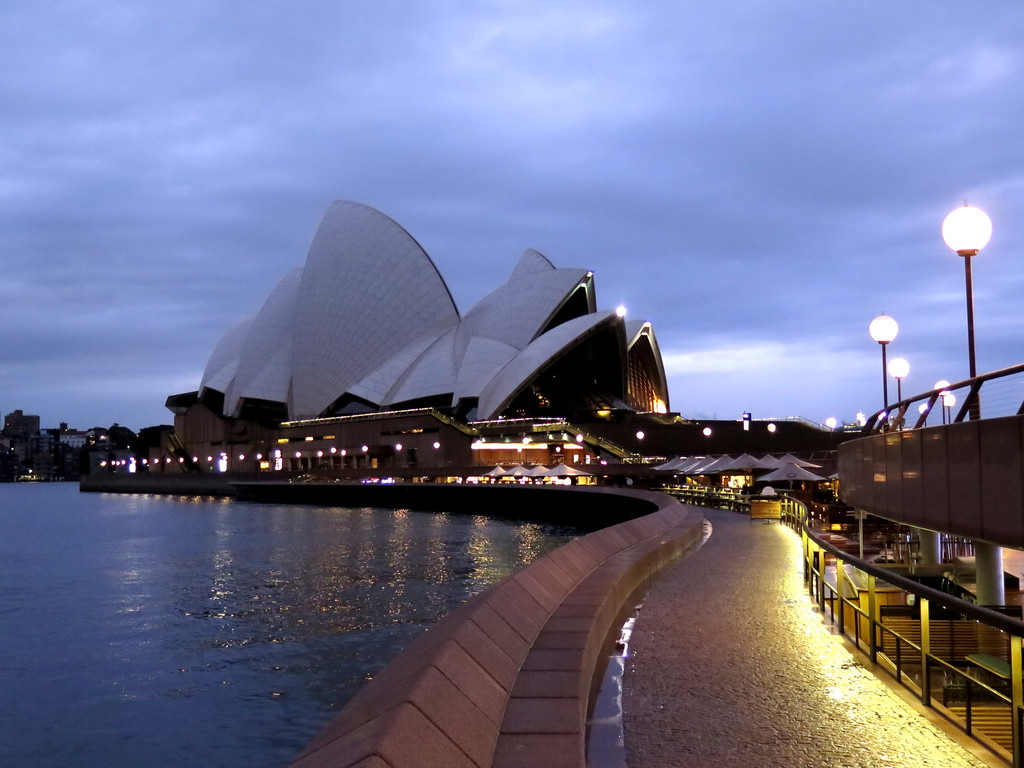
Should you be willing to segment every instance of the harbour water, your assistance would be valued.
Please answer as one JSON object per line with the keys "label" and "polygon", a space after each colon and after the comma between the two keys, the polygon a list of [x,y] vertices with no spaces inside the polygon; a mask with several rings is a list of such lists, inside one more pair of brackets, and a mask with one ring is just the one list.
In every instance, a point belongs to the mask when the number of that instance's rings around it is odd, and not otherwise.
{"label": "harbour water", "polygon": [[573,529],[453,514],[242,503],[225,499],[79,493],[75,484],[0,484],[0,709],[0,764],[56,768],[103,766],[285,766],[367,679],[427,626],[459,604],[577,534]]}

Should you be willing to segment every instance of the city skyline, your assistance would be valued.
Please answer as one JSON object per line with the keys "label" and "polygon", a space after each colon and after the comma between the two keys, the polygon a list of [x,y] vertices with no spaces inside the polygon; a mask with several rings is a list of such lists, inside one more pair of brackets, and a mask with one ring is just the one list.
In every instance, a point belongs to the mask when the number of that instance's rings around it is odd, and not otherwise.
{"label": "city skyline", "polygon": [[1019,305],[1024,279],[1020,247],[1024,209],[1024,143],[1015,113],[1022,100],[1024,9],[916,1],[842,8],[733,2],[692,11],[667,3],[624,9],[613,3],[511,3],[471,7],[315,2],[288,8],[183,2],[173,9],[18,2],[5,6],[0,103],[6,130],[0,145],[0,411],[20,410],[81,428],[118,422],[135,430],[172,421],[165,397],[196,388],[214,344],[231,324],[253,311],[285,272],[302,264],[322,212],[335,199],[363,201],[402,223],[432,257],[463,314],[508,273],[526,248],[535,248],[559,266],[594,270],[602,310],[624,304],[655,325],[666,366],[672,409],[689,418],[832,417],[847,422],[881,407],[878,346],[868,335],[868,323],[885,312],[901,325],[888,353],[910,361],[904,396],[968,377],[963,263],[938,234],[945,214],[967,201],[992,218],[993,239],[973,262],[979,372],[1023,362]]}

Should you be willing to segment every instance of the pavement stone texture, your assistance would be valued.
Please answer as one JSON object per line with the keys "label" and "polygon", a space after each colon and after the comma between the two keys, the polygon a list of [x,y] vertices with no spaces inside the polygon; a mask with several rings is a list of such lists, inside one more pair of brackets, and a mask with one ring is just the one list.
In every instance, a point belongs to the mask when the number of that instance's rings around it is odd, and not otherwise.
{"label": "pavement stone texture", "polygon": [[979,768],[990,764],[956,742],[861,664],[824,625],[803,587],[799,538],[780,524],[754,521],[734,512],[705,510],[713,534],[699,550],[661,577],[647,595],[634,627],[623,679],[623,734],[627,768],[666,768],[734,766],[835,766]]}

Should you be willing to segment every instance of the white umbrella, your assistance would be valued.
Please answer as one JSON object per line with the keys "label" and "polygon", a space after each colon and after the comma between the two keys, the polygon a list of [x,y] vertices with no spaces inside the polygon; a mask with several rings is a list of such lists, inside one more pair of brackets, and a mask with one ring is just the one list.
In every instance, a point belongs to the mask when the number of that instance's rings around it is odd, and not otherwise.
{"label": "white umbrella", "polygon": [[798,480],[819,481],[824,480],[824,478],[811,472],[803,467],[791,462],[787,462],[776,469],[756,479],[760,481]]}
{"label": "white umbrella", "polygon": [[702,474],[705,468],[714,464],[720,458],[716,457],[700,457],[691,462],[680,466],[676,471],[681,474],[694,475]]}
{"label": "white umbrella", "polygon": [[505,476],[509,474],[509,472],[499,465],[497,465],[492,469],[481,476],[496,477],[501,477]]}
{"label": "white umbrella", "polygon": [[678,474],[690,474],[692,470],[700,466],[705,463],[710,463],[711,460],[706,457],[695,457],[689,459],[681,460],[674,470]]}
{"label": "white umbrella", "polygon": [[547,470],[544,476],[549,477],[561,477],[586,476],[591,476],[591,473],[568,466],[564,464],[560,464],[548,470]]}
{"label": "white umbrella", "polygon": [[687,471],[691,474],[718,474],[731,468],[729,465],[733,459],[729,454],[715,458],[707,463]]}
{"label": "white umbrella", "polygon": [[801,467],[811,467],[818,468],[822,465],[817,464],[801,459],[790,454],[781,457],[771,456],[764,456],[765,467],[777,467],[782,466],[788,463],[794,464]]}
{"label": "white umbrella", "polygon": [[653,467],[654,470],[659,471],[672,471],[678,468],[682,463],[686,461],[685,457],[676,457],[660,465]]}
{"label": "white umbrella", "polygon": [[522,465],[518,465],[507,471],[506,475],[508,476],[519,477],[530,476],[530,470]]}
{"label": "white umbrella", "polygon": [[695,465],[700,462],[705,461],[705,457],[678,457],[654,468],[657,470],[662,470],[675,472],[679,472]]}
{"label": "white umbrella", "polygon": [[731,470],[732,469],[757,469],[774,467],[775,463],[769,464],[765,464],[763,460],[755,457],[749,454],[744,453],[734,459],[731,459],[716,468]]}
{"label": "white umbrella", "polygon": [[546,466],[542,465],[536,465],[536,466],[528,470],[528,476],[535,477],[540,477],[547,476],[548,470]]}

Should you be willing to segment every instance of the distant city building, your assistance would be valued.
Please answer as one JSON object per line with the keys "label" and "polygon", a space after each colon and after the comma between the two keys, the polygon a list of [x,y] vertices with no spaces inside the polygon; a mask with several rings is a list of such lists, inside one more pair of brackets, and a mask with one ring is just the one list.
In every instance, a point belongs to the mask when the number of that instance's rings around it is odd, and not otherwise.
{"label": "distant city building", "polygon": [[59,443],[52,430],[29,436],[29,454],[31,467],[35,475],[44,480],[59,479],[57,471],[59,464],[55,451]]}
{"label": "distant city building", "polygon": [[90,456],[94,452],[102,455],[96,462],[97,467],[108,458],[119,463],[110,466],[128,466],[136,463],[127,461],[125,457],[134,454],[133,443],[138,437],[134,432],[115,423],[108,429],[96,429],[85,431],[70,428],[66,422],[61,422],[58,428],[39,429],[40,418],[17,410],[5,416],[3,436],[0,440],[0,481],[5,482],[28,479],[49,481],[78,480],[83,472],[89,472]]}
{"label": "distant city building", "polygon": [[17,456],[10,448],[5,445],[0,445],[0,482],[14,482],[17,478],[19,463]]}
{"label": "distant city building", "polygon": [[69,429],[67,423],[61,423],[58,434],[59,442],[64,445],[70,448],[79,449],[84,448],[89,442],[90,433],[86,431],[82,431],[74,429]]}
{"label": "distant city building", "polygon": [[26,439],[40,432],[40,417],[37,415],[25,415],[21,409],[5,415],[3,433],[6,437]]}

